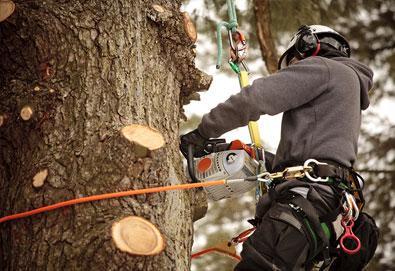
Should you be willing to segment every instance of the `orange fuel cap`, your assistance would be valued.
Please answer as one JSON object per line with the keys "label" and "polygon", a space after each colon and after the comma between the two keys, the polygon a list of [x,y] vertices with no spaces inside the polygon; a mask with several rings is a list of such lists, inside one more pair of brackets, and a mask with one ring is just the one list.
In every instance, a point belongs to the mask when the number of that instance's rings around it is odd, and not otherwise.
{"label": "orange fuel cap", "polygon": [[212,163],[212,160],[209,158],[204,158],[198,163],[197,168],[198,170],[202,172],[208,170],[210,167]]}

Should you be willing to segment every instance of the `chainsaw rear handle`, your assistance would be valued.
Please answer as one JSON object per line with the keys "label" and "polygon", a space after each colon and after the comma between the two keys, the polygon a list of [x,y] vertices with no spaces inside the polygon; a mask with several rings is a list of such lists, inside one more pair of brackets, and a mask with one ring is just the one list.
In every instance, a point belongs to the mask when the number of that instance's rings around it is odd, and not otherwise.
{"label": "chainsaw rear handle", "polygon": [[[205,149],[208,153],[207,154],[215,152],[218,152],[223,151],[228,149],[230,144],[226,143],[225,139],[210,139],[205,142]],[[197,179],[195,175],[194,160],[194,155],[195,145],[191,144],[189,144],[187,148],[187,166],[189,175],[192,180],[192,183],[200,182],[201,181]]]}

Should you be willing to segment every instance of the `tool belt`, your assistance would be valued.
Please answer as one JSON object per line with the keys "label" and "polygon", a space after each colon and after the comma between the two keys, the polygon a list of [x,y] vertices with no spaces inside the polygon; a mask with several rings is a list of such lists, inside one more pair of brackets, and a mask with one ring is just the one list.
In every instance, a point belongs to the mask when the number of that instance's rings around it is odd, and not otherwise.
{"label": "tool belt", "polygon": [[[285,169],[279,173],[272,173],[281,175],[278,182],[284,182],[287,178],[287,173],[299,168],[300,174],[293,174],[300,180],[310,182],[315,182],[329,185],[336,189],[338,192],[347,191],[354,195],[357,204],[360,212],[363,209],[365,202],[362,191],[365,182],[361,175],[360,175],[352,168],[347,168],[331,161],[319,162],[313,159],[310,159],[304,162],[288,161],[280,164],[280,166],[276,167],[274,171]],[[311,170],[308,169],[309,165],[311,165]],[[294,177],[290,173],[290,177]]]}
{"label": "tool belt", "polygon": [[330,165],[318,164],[313,167],[314,173],[319,177],[327,177],[332,178],[333,182],[332,185],[338,188],[347,190],[354,195],[356,200],[360,212],[363,209],[365,202],[362,191],[364,184],[364,180],[354,169],[350,168],[346,168]]}
{"label": "tool belt", "polygon": [[[289,205],[293,210],[296,217],[305,224],[309,224],[305,227],[309,230],[314,239],[318,239],[321,245],[315,245],[310,241],[310,248],[316,247],[310,250],[309,260],[306,264],[307,270],[312,267],[317,258],[324,261],[323,267],[330,265],[330,256],[338,254],[338,250],[335,249],[338,241],[333,226],[333,222],[337,220],[339,214],[344,213],[344,195],[348,195],[353,194],[355,199],[352,200],[354,204],[350,204],[349,213],[345,215],[357,219],[359,212],[363,207],[364,203],[362,192],[364,181],[360,175],[350,168],[346,168],[336,165],[320,162],[314,159],[310,159],[303,163],[287,163],[287,167],[282,171],[269,174],[272,182],[269,186],[268,193],[261,197],[257,204],[255,219],[250,221],[251,224],[259,225],[261,220],[275,203],[283,203]],[[324,195],[319,192],[321,185],[328,185],[333,193],[333,198],[339,199],[336,201],[337,206],[332,205],[328,205]],[[295,194],[294,189],[303,187],[308,189],[308,194],[305,196]],[[319,206],[325,206],[320,210],[316,209]]]}

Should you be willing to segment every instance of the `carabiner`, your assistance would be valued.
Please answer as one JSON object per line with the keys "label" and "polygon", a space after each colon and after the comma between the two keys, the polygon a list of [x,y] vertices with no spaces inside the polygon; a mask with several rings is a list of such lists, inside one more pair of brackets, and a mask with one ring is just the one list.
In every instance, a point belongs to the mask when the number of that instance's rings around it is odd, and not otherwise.
{"label": "carabiner", "polygon": [[[316,178],[312,177],[308,171],[306,170],[305,169],[305,174],[309,180],[313,181],[314,182],[327,182],[329,181],[329,177],[324,178],[324,179],[320,177]],[[323,163],[318,161],[314,159],[309,159],[305,161],[304,166],[304,167],[308,167],[310,163],[313,163],[317,165],[327,165],[327,163]]]}
{"label": "carabiner", "polygon": [[359,209],[354,197],[354,196],[347,192],[343,192],[344,198],[345,196],[345,201],[343,205],[344,213],[345,217],[347,217],[348,221],[347,221],[348,223],[351,219],[356,220],[358,219],[359,215]]}
{"label": "carabiner", "polygon": [[249,76],[250,72],[249,69],[247,65],[244,60],[241,62],[241,63],[243,67]]}
{"label": "carabiner", "polygon": [[[344,252],[348,254],[353,254],[357,253],[360,249],[361,245],[359,238],[353,234],[355,233],[352,232],[352,228],[354,225],[354,220],[352,219],[349,220],[350,224],[351,225],[347,225],[345,222],[347,219],[347,217],[345,217],[341,220],[341,224],[345,230],[344,234],[343,235],[340,240],[340,245]],[[354,249],[349,249],[345,247],[344,242],[347,238],[348,239],[356,241],[357,245],[358,246]]]}

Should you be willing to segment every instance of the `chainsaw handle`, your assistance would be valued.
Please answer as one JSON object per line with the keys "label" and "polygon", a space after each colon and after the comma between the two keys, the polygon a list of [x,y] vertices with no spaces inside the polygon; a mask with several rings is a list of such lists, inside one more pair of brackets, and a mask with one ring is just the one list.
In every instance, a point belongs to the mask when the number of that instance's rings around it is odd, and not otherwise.
{"label": "chainsaw handle", "polygon": [[192,180],[192,184],[193,183],[201,182],[196,178],[195,174],[194,167],[194,146],[193,144],[189,144],[187,150],[187,166],[189,175]]}
{"label": "chainsaw handle", "polygon": [[[195,173],[194,163],[195,151],[195,145],[193,144],[188,144],[187,149],[187,166],[189,175],[192,180],[192,183],[202,182],[200,180],[196,178]],[[229,148],[229,144],[226,143],[225,139],[210,139],[205,142],[205,147],[204,147],[207,152],[207,154],[214,152],[223,151]]]}

